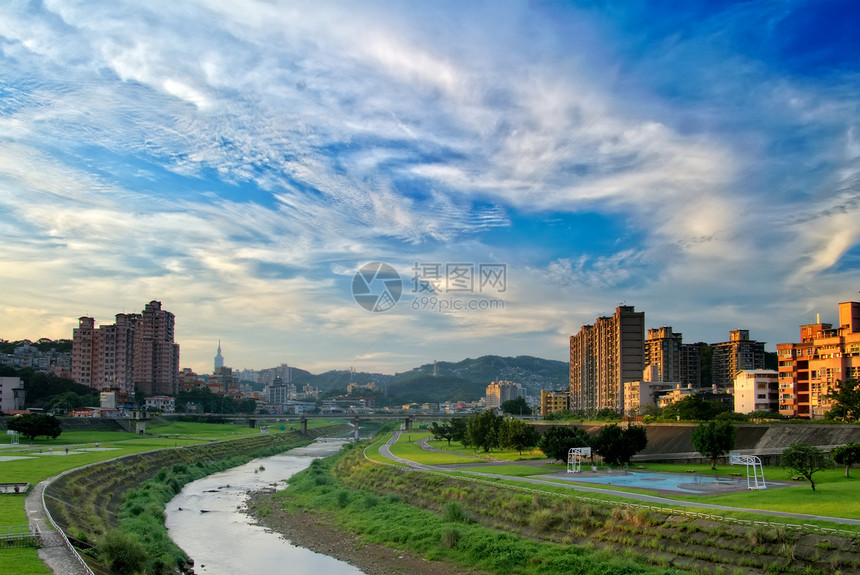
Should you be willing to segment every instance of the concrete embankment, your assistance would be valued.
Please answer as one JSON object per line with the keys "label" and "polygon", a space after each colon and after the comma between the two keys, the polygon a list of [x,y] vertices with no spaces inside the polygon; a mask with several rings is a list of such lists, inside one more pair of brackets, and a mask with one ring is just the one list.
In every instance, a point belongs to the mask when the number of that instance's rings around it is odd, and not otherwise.
{"label": "concrete embankment", "polygon": [[[765,465],[778,465],[781,452],[792,444],[800,442],[808,443],[829,452],[834,447],[853,442],[860,442],[860,425],[801,423],[770,423],[766,424],[736,424],[737,434],[735,451],[742,454],[759,456]],[[698,424],[690,423],[660,423],[647,425],[648,446],[644,450],[634,457],[634,461],[678,461],[701,462],[705,461],[692,445],[691,434]],[[599,432],[603,424],[580,424],[590,435]]]}
{"label": "concrete embankment", "polygon": [[[737,434],[735,452],[747,455],[758,455],[766,465],[778,465],[781,452],[793,444],[800,442],[807,443],[829,452],[834,447],[853,442],[860,442],[860,425],[820,424],[804,424],[774,423],[772,424],[736,424]],[[691,436],[697,424],[652,424],[647,426],[648,436],[648,445],[645,450],[636,456],[634,460],[646,461],[667,460],[703,460],[692,445]]]}

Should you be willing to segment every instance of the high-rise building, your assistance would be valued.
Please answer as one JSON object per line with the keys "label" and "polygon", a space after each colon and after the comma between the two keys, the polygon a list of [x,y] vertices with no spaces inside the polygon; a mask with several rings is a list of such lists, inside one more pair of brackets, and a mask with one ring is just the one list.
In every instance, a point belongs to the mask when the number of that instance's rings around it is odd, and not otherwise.
{"label": "high-rise building", "polygon": [[570,386],[572,410],[597,410],[609,408],[621,413],[624,409],[623,383],[640,380],[645,365],[644,350],[645,331],[644,322],[644,312],[636,312],[633,306],[619,306],[612,317],[598,317],[594,324],[583,326],[579,333],[570,337]]}
{"label": "high-rise building", "polygon": [[176,395],[178,388],[179,358],[179,345],[174,342],[175,315],[162,309],[162,303],[154,300],[145,305],[135,330],[135,358],[134,381],[135,387],[147,394],[164,395]]}
{"label": "high-rise building", "polygon": [[134,345],[135,327],[139,318],[138,314],[123,314],[116,314],[116,324],[102,325],[98,329],[102,359],[100,367],[100,382],[94,382],[93,387],[115,387],[127,394],[134,393]]}
{"label": "high-rise building", "polygon": [[175,394],[178,390],[179,368],[179,345],[174,342],[174,314],[161,309],[161,302],[150,301],[141,314],[116,314],[116,323],[95,327],[95,319],[90,317],[79,317],[79,327],[73,330],[72,357],[72,379],[79,383],[98,389],[110,387],[131,395],[137,390],[150,394]]}
{"label": "high-rise building", "polygon": [[222,355],[221,345],[219,339],[218,346],[216,355],[214,358],[214,365],[213,374],[220,368],[224,367],[224,359]]}
{"label": "high-rise building", "polygon": [[101,382],[98,366],[100,362],[97,358],[100,347],[98,333],[94,326],[94,318],[84,316],[79,318],[79,327],[73,330],[72,363],[72,379],[78,383],[92,387],[98,387]]}
{"label": "high-rise building", "polygon": [[486,406],[489,408],[499,408],[505,402],[525,395],[523,388],[519,383],[508,381],[491,382],[486,389]]}
{"label": "high-rise building", "polygon": [[839,302],[839,326],[834,328],[831,323],[818,322],[800,326],[800,342],[777,344],[779,367],[779,412],[784,415],[811,418],[822,417],[830,408],[828,397],[837,381],[860,378],[860,302]]}
{"label": "high-rise building", "polygon": [[749,339],[749,330],[739,329],[730,332],[730,341],[713,344],[713,386],[717,389],[729,390],[733,388],[735,376],[740,370],[753,370],[764,369],[765,365],[764,347],[765,343]]}
{"label": "high-rise building", "polygon": [[681,382],[681,358],[682,334],[674,332],[671,326],[648,329],[644,346],[646,366],[656,366],[658,376],[651,381],[676,382]]}
{"label": "high-rise building", "polygon": [[682,344],[680,350],[680,364],[681,368],[680,381],[683,384],[698,389],[702,387],[701,363],[700,358],[703,343],[695,343],[693,344]]}

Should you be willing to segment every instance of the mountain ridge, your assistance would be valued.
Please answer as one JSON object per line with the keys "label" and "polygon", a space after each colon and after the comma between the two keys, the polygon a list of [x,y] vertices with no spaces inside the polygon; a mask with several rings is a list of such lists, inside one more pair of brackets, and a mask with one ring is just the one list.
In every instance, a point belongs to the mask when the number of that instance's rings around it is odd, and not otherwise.
{"label": "mountain ridge", "polygon": [[541,389],[558,389],[568,387],[569,363],[530,356],[505,357],[494,355],[488,355],[475,358],[467,358],[458,362],[437,362],[424,364],[408,371],[391,374],[342,370],[332,370],[315,375],[299,368],[293,368],[293,383],[298,386],[308,384],[312,385],[324,393],[346,388],[348,383],[366,384],[372,382],[381,388],[384,394],[394,400],[419,402],[462,401],[474,401],[484,396],[486,386],[493,381],[513,381],[522,385],[528,395],[538,396]]}

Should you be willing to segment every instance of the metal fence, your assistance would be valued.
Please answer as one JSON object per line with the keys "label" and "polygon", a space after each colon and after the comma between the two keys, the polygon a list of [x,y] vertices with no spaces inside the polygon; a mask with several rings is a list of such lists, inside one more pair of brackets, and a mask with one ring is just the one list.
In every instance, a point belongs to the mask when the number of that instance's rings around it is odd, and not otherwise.
{"label": "metal fence", "polygon": [[0,526],[0,548],[41,547],[41,536],[37,526]]}

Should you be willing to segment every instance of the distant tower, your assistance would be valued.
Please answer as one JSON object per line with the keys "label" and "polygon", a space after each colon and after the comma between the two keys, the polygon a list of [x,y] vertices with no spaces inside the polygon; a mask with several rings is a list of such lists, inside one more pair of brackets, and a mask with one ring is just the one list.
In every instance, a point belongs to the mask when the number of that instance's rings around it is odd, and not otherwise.
{"label": "distant tower", "polygon": [[224,359],[222,355],[221,344],[220,346],[220,339],[219,341],[216,355],[214,359],[214,367],[216,371],[220,368],[223,368],[224,364]]}

